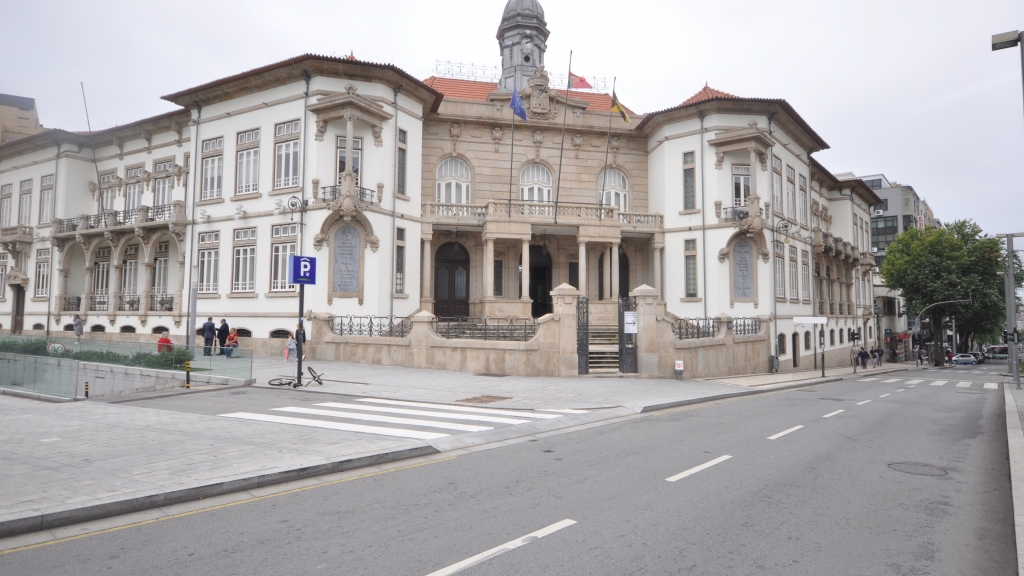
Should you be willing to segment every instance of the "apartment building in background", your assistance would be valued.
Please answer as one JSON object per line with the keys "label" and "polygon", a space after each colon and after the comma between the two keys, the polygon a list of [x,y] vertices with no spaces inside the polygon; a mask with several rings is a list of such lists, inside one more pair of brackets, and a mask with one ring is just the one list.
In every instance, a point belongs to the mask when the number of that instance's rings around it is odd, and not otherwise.
{"label": "apartment building in background", "polygon": [[34,98],[4,94],[0,94],[0,144],[13,141],[20,138],[37,134],[45,130],[39,121]]}

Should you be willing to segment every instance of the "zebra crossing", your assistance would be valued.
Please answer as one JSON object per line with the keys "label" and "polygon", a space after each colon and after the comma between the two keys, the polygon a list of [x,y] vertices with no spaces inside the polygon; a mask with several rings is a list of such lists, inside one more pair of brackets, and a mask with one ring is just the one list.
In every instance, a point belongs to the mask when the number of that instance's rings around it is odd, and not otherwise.
{"label": "zebra crossing", "polygon": [[[927,382],[928,386],[943,387],[951,382],[947,380],[939,380],[929,381],[925,379],[910,379],[892,378],[883,380],[879,378],[863,378],[856,380],[860,382],[873,382],[890,384],[901,383],[913,387],[919,384]],[[981,382],[959,381],[954,384],[953,388],[970,388],[992,390],[999,390],[999,383],[991,382]]]}
{"label": "zebra crossing", "polygon": [[309,407],[286,406],[269,409],[270,414],[253,412],[238,412],[222,414],[218,416],[244,420],[302,426],[359,433],[424,440],[433,440],[457,433],[472,433],[490,430],[503,426],[512,426],[561,418],[572,415],[589,413],[589,410],[558,409],[514,410],[371,398],[359,398],[349,402],[321,402]]}

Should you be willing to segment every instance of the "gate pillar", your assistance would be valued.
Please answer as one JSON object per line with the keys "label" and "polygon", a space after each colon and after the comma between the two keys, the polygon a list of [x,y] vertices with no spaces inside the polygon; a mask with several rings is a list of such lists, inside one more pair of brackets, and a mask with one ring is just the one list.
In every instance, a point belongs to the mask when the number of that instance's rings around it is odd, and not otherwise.
{"label": "gate pillar", "polygon": [[657,321],[659,291],[647,285],[641,285],[629,293],[636,301],[637,323],[637,369],[638,374],[658,375],[659,369]]}

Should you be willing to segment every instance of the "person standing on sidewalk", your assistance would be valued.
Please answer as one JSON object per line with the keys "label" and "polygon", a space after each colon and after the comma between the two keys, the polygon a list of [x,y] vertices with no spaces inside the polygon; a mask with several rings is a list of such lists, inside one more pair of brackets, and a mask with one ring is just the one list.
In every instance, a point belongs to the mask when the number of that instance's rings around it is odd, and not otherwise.
{"label": "person standing on sidewalk", "polygon": [[859,356],[862,368],[863,369],[867,369],[867,363],[869,355],[865,349],[861,346]]}
{"label": "person standing on sidewalk", "polygon": [[295,355],[297,360],[300,358],[305,359],[305,355],[303,349],[303,347],[306,342],[306,334],[302,324],[300,322],[297,326],[294,339],[296,343]]}
{"label": "person standing on sidewalk", "polygon": [[883,347],[879,346],[877,350],[877,357],[878,367],[881,367],[883,363],[885,351]]}
{"label": "person standing on sidewalk", "polygon": [[202,326],[202,336],[204,341],[203,356],[212,356],[214,341],[216,334],[216,327],[213,322],[212,317],[208,317],[208,320]]}
{"label": "person standing on sidewalk", "polygon": [[73,327],[74,333],[76,337],[76,343],[80,344],[84,329],[83,322],[80,316],[76,314],[73,321]]}
{"label": "person standing on sidewalk", "polygon": [[289,356],[296,357],[296,342],[292,335],[289,334],[285,344],[284,351],[284,361],[289,362]]}
{"label": "person standing on sidewalk", "polygon": [[230,333],[229,327],[225,319],[221,319],[221,323],[217,330],[217,338],[220,350],[218,352],[219,355],[225,355],[225,345]]}

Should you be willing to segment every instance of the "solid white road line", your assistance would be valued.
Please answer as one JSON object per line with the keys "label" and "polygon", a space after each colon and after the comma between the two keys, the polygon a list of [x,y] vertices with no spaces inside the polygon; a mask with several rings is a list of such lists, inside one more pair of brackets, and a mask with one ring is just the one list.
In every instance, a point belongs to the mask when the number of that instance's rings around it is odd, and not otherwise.
{"label": "solid white road line", "polygon": [[972,382],[959,382],[956,386],[956,387],[960,387],[969,388],[974,383]]}
{"label": "solid white road line", "polygon": [[799,425],[781,432],[767,438],[769,440],[774,440],[793,432],[800,429],[804,427],[803,425]]}
{"label": "solid white road line", "polygon": [[427,576],[448,576],[517,548],[567,527],[577,523],[573,520],[566,519],[517,539],[501,545],[476,555],[470,558],[428,574]]}
{"label": "solid white road line", "polygon": [[942,386],[947,383],[949,382],[947,381],[935,381],[930,383],[931,386]]}
{"label": "solid white road line", "polygon": [[864,382],[868,382],[872,381],[879,380],[879,378],[864,378],[866,379],[861,379],[858,381]]}
{"label": "solid white road line", "polygon": [[378,427],[331,422],[307,419],[249,413],[237,413],[223,414],[219,416],[249,420],[305,426],[345,431],[411,438],[425,440],[430,440],[450,436],[446,434],[425,432],[392,428]]}
{"label": "solid white road line", "polygon": [[984,386],[985,389],[998,389],[998,384],[996,383],[985,383]]}
{"label": "solid white road line", "polygon": [[898,382],[902,379],[898,378],[895,378],[891,379],[887,379],[882,381],[882,383],[893,383]]}
{"label": "solid white road line", "polygon": [[892,395],[887,393],[888,394],[881,395],[880,398],[882,398]]}
{"label": "solid white road line", "polygon": [[356,401],[381,404],[403,406],[449,410],[459,412],[500,415],[520,417],[529,417],[543,419],[550,419],[562,417],[561,415],[547,414],[540,414],[531,412],[469,407],[455,406],[440,404],[392,400],[369,398],[361,398]]}
{"label": "solid white road line", "polygon": [[686,477],[706,469],[733,457],[729,455],[724,455],[698,466],[685,471],[676,475],[666,478],[666,481],[671,482],[675,482]]}
{"label": "solid white road line", "polygon": [[492,416],[437,412],[431,411],[396,408],[329,402],[316,404],[316,406],[322,406],[332,408],[351,409],[376,412],[420,416],[444,418],[454,420],[464,420],[490,422],[508,424],[520,424],[533,422],[529,420],[525,420]]}
{"label": "solid white road line", "polygon": [[539,411],[546,412],[552,412],[572,414],[583,414],[591,412],[587,410],[569,409],[538,409]]}
{"label": "solid white road line", "polygon": [[823,416],[823,418],[828,418],[843,412],[846,411],[841,409]]}
{"label": "solid white road line", "polygon": [[925,380],[917,379],[913,379],[915,380],[910,380],[906,383],[909,384],[918,384],[924,381]]}
{"label": "solid white road line", "polygon": [[492,427],[423,420],[371,414],[348,412],[342,412],[310,408],[290,407],[272,409],[277,411],[352,419],[358,420],[427,427],[474,432],[494,429]]}
{"label": "solid white road line", "polygon": [[871,402],[871,400],[866,400],[861,402],[860,402],[855,405],[862,405]]}

